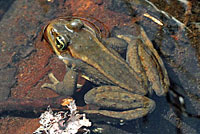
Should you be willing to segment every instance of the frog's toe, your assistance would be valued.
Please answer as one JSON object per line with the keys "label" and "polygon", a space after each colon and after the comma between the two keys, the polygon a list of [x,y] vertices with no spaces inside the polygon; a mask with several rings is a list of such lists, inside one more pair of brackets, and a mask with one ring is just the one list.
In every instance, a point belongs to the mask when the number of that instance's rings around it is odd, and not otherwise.
{"label": "frog's toe", "polygon": [[44,88],[48,88],[53,90],[57,92],[58,84],[59,86],[61,82],[56,79],[58,78],[55,77],[53,73],[49,73],[48,76],[50,80],[52,83],[53,84],[49,83],[45,83],[40,87]]}
{"label": "frog's toe", "polygon": [[56,77],[55,77],[53,73],[49,73],[48,78],[49,76],[50,81],[53,82],[54,85],[58,84],[59,82]]}
{"label": "frog's toe", "polygon": [[56,86],[59,82],[55,76],[54,77],[53,73],[49,73],[48,76],[50,80],[53,84],[49,83],[45,83],[40,87],[45,88],[49,88],[55,90],[56,90]]}
{"label": "frog's toe", "polygon": [[56,89],[56,85],[55,84],[45,83],[40,87],[45,88],[49,88],[55,90]]}

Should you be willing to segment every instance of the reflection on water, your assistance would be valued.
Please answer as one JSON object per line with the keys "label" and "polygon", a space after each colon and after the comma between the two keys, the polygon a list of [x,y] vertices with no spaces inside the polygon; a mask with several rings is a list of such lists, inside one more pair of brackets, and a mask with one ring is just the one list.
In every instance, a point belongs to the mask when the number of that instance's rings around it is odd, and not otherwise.
{"label": "reflection on water", "polygon": [[0,10],[1,8],[0,16],[0,20],[1,20],[4,14],[10,7],[14,1],[15,0],[9,0],[5,1],[1,0],[0,3]]}
{"label": "reflection on water", "polygon": [[[163,11],[156,9],[152,3],[145,1],[121,1],[121,4],[127,6],[118,6],[118,8],[123,7],[128,8],[132,7],[132,10],[124,11],[127,15],[135,15],[135,9],[137,13],[136,16],[142,16],[147,13],[161,21],[164,25],[162,27],[158,26],[154,20],[148,17],[143,17],[143,19],[136,22],[143,26],[149,37],[153,42],[155,46],[165,62],[171,83],[170,89],[179,93],[184,97],[186,110],[187,111],[195,115],[199,115],[199,89],[200,91],[199,84],[200,71],[199,69],[198,48],[196,49],[194,48],[196,44],[193,43],[198,41],[194,38],[191,39],[191,35],[195,35],[196,34],[191,32],[194,30],[187,26],[187,22],[181,22],[174,17],[176,16],[172,16]],[[165,111],[161,116],[168,121],[172,124],[177,127],[177,134],[178,133],[198,133],[199,130],[196,129],[196,125],[198,121],[198,118],[192,118],[184,116],[179,111],[179,114],[175,113],[171,110],[166,110],[167,104],[163,104],[166,106],[160,106],[163,107],[161,111]],[[169,132],[176,133],[175,131],[168,130]],[[189,6],[184,8],[189,10]],[[164,124],[161,124],[157,127],[160,127]],[[113,9],[117,12],[117,8]],[[150,4],[148,7],[143,5],[147,5]],[[152,120],[149,120],[150,125]],[[158,128],[156,131],[158,132]],[[155,102],[159,103],[158,101]]]}
{"label": "reflection on water", "polygon": [[[95,116],[96,119],[91,119],[94,123],[92,130],[94,131],[98,130],[107,133],[113,132],[118,133],[134,133],[149,134],[153,133],[176,134],[196,134],[200,132],[198,125],[199,123],[199,118],[192,118],[179,110],[185,110],[193,115],[200,115],[200,78],[199,55],[199,25],[197,18],[199,11],[199,3],[195,1],[191,3],[188,1],[177,0],[179,1],[164,0],[160,1],[154,0],[149,1],[145,0],[106,0],[101,2],[96,1],[96,5],[101,8],[105,6],[105,10],[112,11],[113,15],[119,13],[127,16],[127,20],[121,20],[125,25],[128,24],[130,25],[130,21],[136,21],[136,23],[143,27],[149,38],[163,60],[169,76],[171,85],[169,95],[171,102],[168,101],[169,99],[165,97],[159,97],[153,94],[148,96],[156,102],[156,107],[155,111],[145,117],[124,123],[120,126],[120,121],[116,120],[105,123],[102,117]],[[38,0],[38,2],[28,2],[25,0],[22,3],[15,1],[11,8],[12,1],[7,2],[6,4],[0,1],[1,9],[1,23],[0,28],[5,32],[0,39],[1,44],[0,49],[1,60],[0,72],[8,72],[0,76],[1,80],[0,85],[5,88],[0,89],[2,91],[7,91],[11,88],[10,84],[13,85],[14,74],[9,71],[2,71],[13,69],[19,61],[27,57],[29,57],[35,48],[30,44],[35,42],[36,36],[41,30],[42,25],[51,18],[55,18],[67,14],[74,14],[67,10],[64,14],[61,6],[67,6],[64,8],[68,9],[67,3],[74,3],[70,0],[61,2],[53,1],[49,3],[43,0]],[[21,11],[20,14],[24,14],[28,7],[30,12],[26,12],[27,16],[22,19],[14,12]],[[179,96],[183,96],[185,107],[180,106]],[[97,18],[96,14],[90,14],[91,11],[87,10],[89,16]],[[7,21],[8,21],[11,22],[19,21],[17,27],[13,22],[10,26]],[[89,1],[82,5],[91,5],[93,1],[87,0]],[[76,95],[75,96],[82,99],[83,95]],[[2,76],[4,75],[8,76],[6,81]],[[8,96],[9,91],[7,94],[2,96],[3,98]],[[18,9],[19,7],[23,7],[23,11]],[[30,87],[33,87],[37,84],[33,83]],[[40,10],[36,10],[40,4]],[[77,5],[82,2],[76,1]],[[76,6],[77,10],[82,8]],[[33,12],[37,14],[30,16]],[[3,83],[9,83],[9,86],[5,84]],[[101,123],[97,123],[99,119]],[[87,6],[82,6],[86,9]],[[107,23],[105,19],[103,22]],[[39,80],[43,78],[36,78]],[[84,86],[83,89],[88,87]],[[18,10],[16,11],[16,6]],[[7,59],[6,61],[2,59]],[[107,21],[113,20],[116,18]]]}

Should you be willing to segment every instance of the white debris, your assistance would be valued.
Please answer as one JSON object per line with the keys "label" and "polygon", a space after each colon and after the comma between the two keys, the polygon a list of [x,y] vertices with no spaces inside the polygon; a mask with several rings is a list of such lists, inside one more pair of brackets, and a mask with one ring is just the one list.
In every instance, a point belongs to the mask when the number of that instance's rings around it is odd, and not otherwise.
{"label": "white debris", "polygon": [[[47,111],[41,114],[39,123],[42,125],[32,134],[44,134],[45,131],[45,134],[76,134],[78,131],[78,129],[84,126],[87,127],[91,126],[91,122],[86,118],[85,114],[78,114],[77,108],[75,104],[75,101],[73,100],[66,106],[69,108],[70,112],[66,112],[62,111],[54,113],[50,107],[48,107]],[[88,132],[87,130],[84,132]]]}

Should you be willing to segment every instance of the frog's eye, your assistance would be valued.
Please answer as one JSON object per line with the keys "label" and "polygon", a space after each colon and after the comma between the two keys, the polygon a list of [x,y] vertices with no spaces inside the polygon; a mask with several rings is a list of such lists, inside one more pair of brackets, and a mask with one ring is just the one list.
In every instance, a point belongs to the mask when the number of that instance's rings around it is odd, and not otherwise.
{"label": "frog's eye", "polygon": [[76,30],[75,31],[82,29],[80,28],[83,28],[84,24],[83,23],[80,19],[75,19],[71,21],[67,24],[67,27],[72,30]]}
{"label": "frog's eye", "polygon": [[66,39],[62,36],[60,35],[56,37],[56,47],[61,51],[62,51],[66,50],[69,44],[70,44],[70,40],[68,39]]}

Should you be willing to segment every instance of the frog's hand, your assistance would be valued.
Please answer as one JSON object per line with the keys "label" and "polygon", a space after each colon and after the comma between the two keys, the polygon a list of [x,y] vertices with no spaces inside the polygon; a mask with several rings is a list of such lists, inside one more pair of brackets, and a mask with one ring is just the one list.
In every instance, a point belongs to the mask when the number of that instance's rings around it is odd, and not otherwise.
{"label": "frog's hand", "polygon": [[136,119],[144,116],[153,111],[155,107],[155,102],[148,98],[147,97],[136,94],[131,94],[133,93],[128,92],[121,88],[116,86],[104,86],[96,88],[95,88],[89,91],[85,96],[85,100],[87,104],[92,104],[97,105],[105,109],[106,108],[111,110],[86,110],[83,112],[85,112],[89,114],[99,114],[110,117],[115,118],[121,119],[128,120]]}
{"label": "frog's hand", "polygon": [[54,84],[46,83],[45,83],[40,87],[45,88],[49,88],[53,90],[59,94],[62,95],[70,96],[73,95],[74,91],[77,87],[77,80],[78,76],[77,72],[73,71],[73,69],[68,69],[68,72],[66,73],[63,81],[59,82],[51,72],[49,75],[49,77],[50,81]]}

